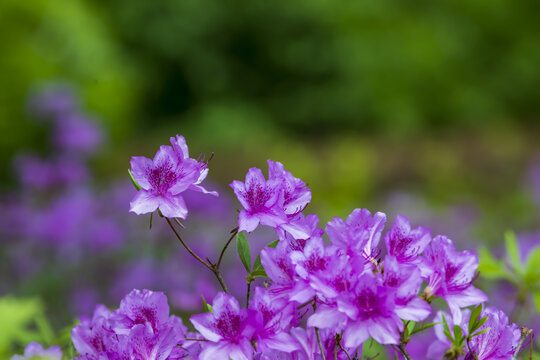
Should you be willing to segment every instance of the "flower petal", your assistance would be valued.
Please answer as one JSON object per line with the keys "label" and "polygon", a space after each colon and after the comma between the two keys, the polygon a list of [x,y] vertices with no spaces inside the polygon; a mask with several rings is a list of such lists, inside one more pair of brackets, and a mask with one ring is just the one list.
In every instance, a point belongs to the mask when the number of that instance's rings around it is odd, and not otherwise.
{"label": "flower petal", "polygon": [[133,212],[139,215],[152,212],[156,210],[160,203],[159,198],[154,195],[150,192],[145,190],[139,190],[133,199],[130,203],[130,212]]}

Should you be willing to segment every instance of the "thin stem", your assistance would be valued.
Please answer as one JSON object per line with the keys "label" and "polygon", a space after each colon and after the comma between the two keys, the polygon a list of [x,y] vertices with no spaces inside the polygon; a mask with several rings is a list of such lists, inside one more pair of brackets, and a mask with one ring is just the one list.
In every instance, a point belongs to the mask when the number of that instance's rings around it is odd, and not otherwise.
{"label": "thin stem", "polygon": [[325,360],[326,360],[326,358],[323,345],[322,344],[319,332],[319,330],[316,326],[315,328],[315,332],[316,332],[317,339],[321,353],[322,359]]}
{"label": "thin stem", "polygon": [[221,252],[216,266],[217,266],[217,269],[219,269],[221,264],[222,259],[227,248],[238,232],[238,226],[231,231],[231,235],[232,234],[223,248]]}
{"label": "thin stem", "polygon": [[184,241],[179,234],[173,225],[169,218],[165,218],[167,222],[173,231],[180,242],[190,254],[205,266],[212,271],[214,271],[213,267],[201,258],[196,254],[190,248]]}
{"label": "thin stem", "polygon": [[470,346],[470,337],[467,337],[467,342],[466,342],[469,353],[470,354],[472,355],[475,360],[479,360],[478,359],[477,355],[473,352]]}
{"label": "thin stem", "polygon": [[335,341],[334,358],[334,360],[338,360],[337,353],[338,355],[338,346],[339,336],[340,335],[336,334]]}
{"label": "thin stem", "polygon": [[189,341],[197,341],[204,342],[209,341],[208,339],[204,339],[188,338],[184,338],[184,340]]}
{"label": "thin stem", "polygon": [[411,358],[409,354],[407,352],[403,344],[398,344],[400,345],[392,345],[393,348],[399,352],[400,352],[403,357],[407,360],[411,360]]}
{"label": "thin stem", "polygon": [[[513,356],[513,359],[517,359],[518,357],[519,352],[520,352],[523,345],[528,336],[532,334],[532,331],[533,330],[522,327],[524,328],[521,328],[521,332],[522,336],[521,337],[517,347]],[[531,341],[532,343],[532,338]]]}
{"label": "thin stem", "polygon": [[346,355],[349,360],[352,360],[350,355],[349,354],[343,347],[341,344],[341,336],[342,335],[338,334],[336,336],[336,342],[339,347]]}
{"label": "thin stem", "polygon": [[247,283],[247,287],[246,304],[246,308],[249,308],[250,295],[251,289],[251,281],[248,281]]}
{"label": "thin stem", "polygon": [[167,222],[173,231],[180,242],[191,255],[200,262],[206,267],[213,272],[215,276],[220,284],[224,292],[229,293],[228,289],[225,283],[219,270],[219,265],[213,264],[208,260],[208,262],[204,260],[195,253],[184,241],[172,223],[169,218],[165,218]]}

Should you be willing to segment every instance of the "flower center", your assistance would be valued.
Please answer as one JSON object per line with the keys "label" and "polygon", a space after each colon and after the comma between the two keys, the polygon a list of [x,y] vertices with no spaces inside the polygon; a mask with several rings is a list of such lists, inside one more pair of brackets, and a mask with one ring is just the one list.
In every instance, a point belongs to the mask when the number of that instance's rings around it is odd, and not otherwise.
{"label": "flower center", "polygon": [[252,212],[256,212],[260,211],[265,207],[265,203],[269,200],[271,196],[271,192],[264,188],[259,184],[250,184],[247,191],[246,198]]}
{"label": "flower center", "polygon": [[169,161],[165,161],[155,166],[151,169],[149,169],[148,179],[153,188],[158,194],[163,195],[177,182],[178,176],[174,170],[174,165]]}

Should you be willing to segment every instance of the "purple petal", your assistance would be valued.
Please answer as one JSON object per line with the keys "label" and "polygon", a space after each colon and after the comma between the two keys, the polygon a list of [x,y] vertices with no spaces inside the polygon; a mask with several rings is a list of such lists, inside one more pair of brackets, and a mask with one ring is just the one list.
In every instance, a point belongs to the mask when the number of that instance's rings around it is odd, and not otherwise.
{"label": "purple petal", "polygon": [[155,197],[151,192],[144,190],[139,190],[133,199],[130,203],[130,212],[133,212],[139,215],[152,212],[156,210],[160,204],[159,198]]}
{"label": "purple petal", "polygon": [[135,180],[143,189],[148,190],[152,187],[148,180],[148,171],[153,168],[153,164],[152,160],[141,156],[133,157],[130,159],[131,171]]}
{"label": "purple petal", "polygon": [[383,319],[379,318],[377,319],[372,319],[368,327],[368,331],[370,336],[376,341],[381,344],[399,344],[400,335],[398,329],[396,325],[403,324],[399,318],[395,319]]}
{"label": "purple petal", "polygon": [[425,301],[417,297],[415,297],[405,305],[401,306],[397,306],[395,311],[398,316],[403,319],[408,320],[417,321],[421,321],[428,317],[432,310],[429,304]]}
{"label": "purple petal", "polygon": [[160,197],[160,201],[159,208],[164,217],[171,218],[179,218],[186,219],[188,212],[184,199],[181,195],[170,195],[166,196]]}
{"label": "purple petal", "polygon": [[354,348],[358,347],[364,343],[369,337],[366,324],[362,322],[354,322],[348,324],[343,333],[343,339],[345,347]]}
{"label": "purple petal", "polygon": [[198,314],[191,316],[190,321],[194,325],[195,329],[201,333],[205,338],[211,341],[216,342],[222,339],[222,336],[216,332],[214,321],[215,321],[213,313],[206,313],[202,314]]}
{"label": "purple petal", "polygon": [[246,231],[247,232],[251,232],[255,230],[259,224],[260,221],[258,216],[252,215],[246,210],[242,210],[239,214],[239,227],[238,232]]}

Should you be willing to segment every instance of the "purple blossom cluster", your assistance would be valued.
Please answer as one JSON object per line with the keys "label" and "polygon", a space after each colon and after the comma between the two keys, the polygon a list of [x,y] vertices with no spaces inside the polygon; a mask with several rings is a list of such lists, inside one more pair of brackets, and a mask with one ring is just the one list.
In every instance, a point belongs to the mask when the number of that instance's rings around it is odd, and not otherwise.
{"label": "purple blossom cluster", "polygon": [[[208,312],[192,316],[190,320],[201,336],[199,360],[217,359],[302,359],[359,358],[364,343],[370,338],[382,345],[388,345],[405,358],[410,358],[406,350],[409,341],[408,326],[412,323],[425,323],[433,311],[433,301],[438,298],[447,304],[450,314],[445,316],[444,321],[467,327],[469,307],[488,302],[488,297],[473,285],[478,265],[477,255],[469,251],[457,251],[449,238],[439,235],[432,237],[429,229],[422,227],[413,228],[406,217],[399,215],[388,231],[384,232],[387,216],[380,212],[373,214],[365,209],[355,209],[345,220],[337,217],[327,223],[325,230],[318,228],[318,215],[302,213],[311,200],[311,191],[302,180],[295,177],[278,162],[268,161],[268,179],[258,167],[249,169],[244,182],[234,181],[230,184],[243,208],[239,213],[237,231],[253,232],[261,225],[273,229],[279,240],[263,249],[258,258],[268,280],[263,287],[256,287],[250,297],[250,284],[255,273],[245,264],[248,275],[247,308],[242,308],[236,298],[228,294],[219,273],[219,263],[198,259],[215,273],[224,290],[216,295]],[[153,161],[132,159],[132,173],[141,189],[132,203],[132,211],[144,213],[160,209],[162,216],[185,218],[187,211],[185,203],[177,203],[177,211],[169,212],[170,208],[161,209],[159,201],[172,203],[174,198],[193,184],[204,178],[195,165],[178,172],[187,151],[183,137],[171,138],[172,148],[161,148]],[[467,349],[463,344],[450,346],[444,338],[429,351],[433,354],[442,349],[446,358],[487,359],[510,359],[519,348],[520,335],[518,326],[509,323],[505,313],[489,308],[482,313],[485,323],[467,338]],[[155,169],[159,169],[158,181],[151,182]],[[179,154],[175,149],[174,144],[182,144],[183,151]],[[439,324],[443,315],[439,312],[434,321]],[[434,331],[441,332],[438,324]]]}

